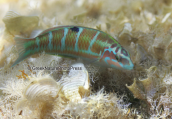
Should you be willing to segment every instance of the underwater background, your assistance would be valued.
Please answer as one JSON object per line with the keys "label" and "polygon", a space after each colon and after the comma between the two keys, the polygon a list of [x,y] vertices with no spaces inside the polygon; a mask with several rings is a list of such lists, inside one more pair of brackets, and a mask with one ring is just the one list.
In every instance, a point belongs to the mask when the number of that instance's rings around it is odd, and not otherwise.
{"label": "underwater background", "polygon": [[[172,119],[172,26],[172,0],[0,0],[0,119],[64,119],[68,118],[73,119],[95,119],[99,118],[118,119]],[[52,55],[45,54],[45,52],[31,56],[13,67],[11,66],[19,56],[14,39],[15,36],[20,36],[25,38],[29,38],[35,30],[41,29],[42,30],[57,26],[64,26],[66,25],[85,26],[103,31],[115,38],[130,54],[134,66],[133,70],[123,70],[94,66],[94,63],[89,63],[83,64],[82,60],[78,59],[73,59]],[[75,67],[75,70],[72,69],[68,67]]]}

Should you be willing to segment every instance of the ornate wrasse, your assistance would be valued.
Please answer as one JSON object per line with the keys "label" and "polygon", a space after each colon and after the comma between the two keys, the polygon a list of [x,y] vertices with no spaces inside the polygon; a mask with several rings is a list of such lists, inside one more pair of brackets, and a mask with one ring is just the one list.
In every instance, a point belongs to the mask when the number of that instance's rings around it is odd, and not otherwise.
{"label": "ornate wrasse", "polygon": [[85,27],[75,26],[59,26],[61,27],[56,27],[48,29],[44,31],[34,38],[25,38],[15,37],[14,39],[19,52],[19,58],[14,62],[13,66],[17,64],[21,61],[34,54],[39,53],[43,51],[48,54],[58,55],[63,56],[75,58],[80,58],[84,60],[91,61],[96,61],[96,63],[102,65],[100,66],[104,66],[114,68],[125,69],[129,70],[133,69],[133,64],[130,58],[129,54],[113,37],[109,35],[104,32],[94,29]]}

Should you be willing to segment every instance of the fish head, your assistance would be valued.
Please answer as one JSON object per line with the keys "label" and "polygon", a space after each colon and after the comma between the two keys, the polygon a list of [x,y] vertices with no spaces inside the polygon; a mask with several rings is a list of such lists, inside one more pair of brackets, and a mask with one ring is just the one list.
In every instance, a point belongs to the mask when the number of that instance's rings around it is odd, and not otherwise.
{"label": "fish head", "polygon": [[108,65],[108,67],[120,69],[132,70],[134,66],[134,65],[131,60],[130,55],[120,44],[115,44],[117,43],[113,44],[110,46],[105,48],[103,54],[102,52],[102,57],[103,61],[107,64],[105,65]]}

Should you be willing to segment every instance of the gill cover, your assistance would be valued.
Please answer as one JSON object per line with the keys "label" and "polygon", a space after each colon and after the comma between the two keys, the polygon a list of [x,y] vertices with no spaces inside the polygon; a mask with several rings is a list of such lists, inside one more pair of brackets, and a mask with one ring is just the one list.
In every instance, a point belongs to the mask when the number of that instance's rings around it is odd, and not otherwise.
{"label": "gill cover", "polygon": [[116,44],[113,44],[109,47],[105,47],[104,52],[102,54],[102,60],[104,60],[104,62],[108,65],[113,68],[121,69],[125,69],[129,70],[133,69],[133,65],[134,66],[131,60],[129,53],[120,45],[115,43]]}

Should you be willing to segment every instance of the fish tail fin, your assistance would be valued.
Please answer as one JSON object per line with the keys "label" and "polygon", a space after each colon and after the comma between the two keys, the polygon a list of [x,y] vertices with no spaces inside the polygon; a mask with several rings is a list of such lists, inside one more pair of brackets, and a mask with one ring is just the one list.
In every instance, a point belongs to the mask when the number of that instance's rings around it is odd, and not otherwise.
{"label": "fish tail fin", "polygon": [[28,57],[29,56],[25,54],[26,50],[24,44],[33,39],[28,38],[16,37],[14,38],[16,45],[16,47],[19,53],[19,57],[18,58],[13,64],[11,67],[15,66],[17,64],[21,61]]}

